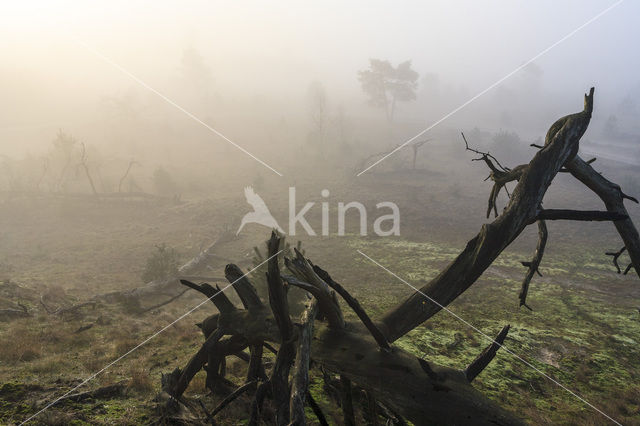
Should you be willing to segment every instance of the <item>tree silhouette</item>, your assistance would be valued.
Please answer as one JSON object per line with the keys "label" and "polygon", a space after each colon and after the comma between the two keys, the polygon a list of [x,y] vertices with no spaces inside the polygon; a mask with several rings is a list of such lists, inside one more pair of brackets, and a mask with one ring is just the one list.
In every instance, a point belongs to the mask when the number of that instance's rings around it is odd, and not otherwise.
{"label": "tree silhouette", "polygon": [[416,71],[412,69],[410,60],[401,63],[394,67],[388,60],[370,59],[369,69],[358,71],[358,78],[361,84],[363,91],[369,96],[369,104],[376,107],[384,108],[388,122],[392,122],[394,117],[396,104],[397,101],[410,101],[416,99],[416,92],[419,75]]}

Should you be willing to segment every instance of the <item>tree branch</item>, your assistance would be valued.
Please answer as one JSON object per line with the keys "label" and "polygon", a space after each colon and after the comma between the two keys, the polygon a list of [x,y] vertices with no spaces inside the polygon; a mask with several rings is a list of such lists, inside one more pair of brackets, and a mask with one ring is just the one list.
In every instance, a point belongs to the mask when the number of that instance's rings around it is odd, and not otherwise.
{"label": "tree branch", "polygon": [[620,221],[628,218],[628,215],[612,211],[583,211],[563,209],[545,209],[540,211],[536,217],[536,220],[563,220],[586,221]]}
{"label": "tree branch", "polygon": [[[319,277],[308,260],[295,248],[296,257],[291,260],[285,258],[285,264],[290,271],[298,278],[304,281],[302,284],[307,284],[306,290],[313,294],[318,300],[320,313],[325,316],[331,327],[340,328],[344,328],[344,320],[342,312],[333,292],[326,282]],[[314,286],[317,290],[312,290],[308,285]],[[293,285],[300,286],[300,282]],[[291,281],[292,284],[296,281]]]}
{"label": "tree branch", "polygon": [[535,272],[541,275],[538,269],[543,257],[548,235],[546,224],[544,220],[537,220],[538,228],[538,243],[533,258],[530,262],[522,262],[524,266],[529,268],[522,283],[520,295],[519,293],[520,306],[524,306],[532,310],[526,303],[526,299],[528,292],[529,285]]}
{"label": "tree branch", "polygon": [[[582,112],[564,117],[556,122],[550,129],[548,136],[549,141],[544,148],[538,151],[523,171],[508,203],[502,214],[490,224],[483,225],[479,234],[470,241],[458,257],[443,271],[429,283],[383,317],[384,333],[390,341],[394,341],[422,323],[456,298],[474,283],[485,270],[499,255],[536,217],[545,192],[562,166],[573,158],[578,149],[580,139],[586,130],[591,117],[590,102],[585,101],[585,108]],[[424,295],[436,302],[426,301]],[[586,100],[591,96],[584,95]]]}
{"label": "tree branch", "polygon": [[298,346],[293,370],[291,392],[289,407],[290,421],[292,425],[305,425],[305,397],[308,393],[310,353],[311,340],[313,333],[313,326],[317,311],[317,301],[314,299],[303,313],[300,319],[300,323]]}
{"label": "tree branch", "polygon": [[500,332],[494,341],[481,353],[474,360],[464,371],[466,377],[469,382],[472,382],[474,378],[482,372],[495,356],[498,350],[502,345],[510,328],[510,325],[506,325]]}
{"label": "tree branch", "polygon": [[230,300],[218,286],[213,287],[207,283],[204,283],[199,285],[185,279],[181,279],[180,283],[201,293],[207,297],[216,307],[221,312],[231,312],[237,309]]}
{"label": "tree branch", "polygon": [[352,399],[352,389],[351,382],[345,375],[340,375],[341,391],[341,406],[343,413],[343,417],[345,426],[354,426],[356,425],[355,421],[353,404]]}
{"label": "tree branch", "polygon": [[293,326],[290,318],[287,300],[279,269],[277,255],[280,244],[280,239],[274,230],[268,243],[268,252],[269,256],[267,278],[269,294],[269,303],[281,336],[281,343],[269,381],[271,386],[276,408],[276,425],[287,424],[289,420],[289,373],[295,354]]}
{"label": "tree branch", "polygon": [[622,272],[618,262],[619,257],[623,254],[626,249],[627,248],[623,246],[619,251],[615,252],[605,252],[605,255],[612,256],[613,258],[612,260],[614,265],[616,268],[618,275]]}
{"label": "tree branch", "polygon": [[250,311],[260,309],[264,306],[257,293],[254,287],[250,282],[245,273],[235,264],[228,264],[225,268],[225,276],[230,283],[233,284],[232,287],[239,296],[244,307]]}
{"label": "tree branch", "polygon": [[239,387],[222,401],[219,404],[210,414],[209,417],[212,418],[221,411],[228,405],[244,393],[251,389],[256,383],[256,381],[251,381]]}
{"label": "tree branch", "polygon": [[373,322],[361,306],[357,299],[350,295],[348,291],[338,283],[332,279],[328,273],[317,265],[313,265],[313,268],[317,275],[342,297],[354,311],[368,330],[369,330],[376,341],[382,349],[389,350],[391,349],[389,343],[384,335],[378,327]]}
{"label": "tree branch", "polygon": [[627,195],[621,190],[620,186],[608,180],[578,156],[576,156],[573,160],[566,165],[571,174],[595,193],[604,203],[607,211],[614,212],[626,216],[624,220],[615,221],[614,224],[624,243],[637,274],[640,276],[640,236],[624,205],[624,199],[628,199],[637,203],[636,199]]}

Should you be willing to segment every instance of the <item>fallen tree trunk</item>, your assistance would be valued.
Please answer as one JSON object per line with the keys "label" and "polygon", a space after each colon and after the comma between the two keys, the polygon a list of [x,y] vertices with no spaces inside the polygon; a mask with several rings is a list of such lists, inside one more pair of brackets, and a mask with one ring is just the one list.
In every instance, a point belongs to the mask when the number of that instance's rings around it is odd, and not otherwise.
{"label": "fallen tree trunk", "polygon": [[[144,312],[150,309],[140,307],[142,300],[149,301],[161,296],[165,296],[171,298],[176,298],[182,291],[179,280],[183,277],[191,277],[197,274],[208,265],[215,256],[214,250],[218,248],[223,243],[231,240],[233,236],[230,232],[224,231],[214,242],[196,256],[181,266],[178,270],[178,275],[165,279],[152,281],[143,286],[127,290],[110,292],[95,296],[92,300],[98,300],[113,303],[119,303],[131,306],[136,310]],[[224,281],[221,277],[219,281]]]}
{"label": "fallen tree trunk", "polygon": [[[471,286],[502,252],[530,223],[534,222],[541,208],[541,203],[548,187],[561,168],[576,155],[580,139],[586,130],[590,121],[593,104],[593,88],[589,95],[585,95],[585,106],[582,112],[561,118],[550,128],[545,146],[535,155],[528,165],[519,168],[520,172],[517,176],[518,183],[514,190],[507,206],[502,213],[491,223],[483,225],[478,235],[470,241],[460,255],[434,279],[385,315],[382,319],[381,326],[389,341],[393,342],[425,321],[450,303]],[[425,295],[430,301],[425,304]]]}
{"label": "fallen tree trunk", "polygon": [[[412,355],[392,344],[396,340],[435,314],[469,288],[506,247],[530,224],[538,221],[540,239],[533,260],[523,264],[529,268],[519,300],[524,304],[529,283],[541,262],[548,233],[543,219],[612,220],[635,258],[640,254],[638,235],[622,203],[623,193],[612,184],[596,179],[576,158],[579,141],[590,121],[593,104],[592,88],[582,112],[563,117],[550,127],[545,144],[528,164],[509,169],[494,165],[495,157],[467,148],[481,155],[489,167],[494,184],[489,200],[489,212],[496,212],[497,193],[509,182],[518,182],[505,209],[493,222],[482,226],[480,232],[448,267],[428,284],[377,321],[371,320],[359,302],[323,269],[313,264],[298,251],[294,259],[283,259],[292,275],[281,274],[278,258],[280,239],[274,231],[269,242],[269,260],[267,277],[269,304],[262,303],[247,276],[235,265],[227,265],[224,273],[244,305],[244,309],[236,308],[220,290],[205,284],[183,283],[209,297],[221,312],[204,320],[201,325],[207,339],[183,371],[175,369],[173,385],[164,388],[175,398],[181,400],[191,378],[203,367],[207,370],[207,382],[224,381],[224,357],[230,354],[228,347],[220,344],[222,336],[229,335],[244,347],[253,347],[249,363],[250,379],[255,379],[263,352],[255,350],[258,345],[279,344],[271,374],[255,387],[254,399],[250,412],[249,425],[258,425],[262,419],[280,425],[301,425],[306,423],[303,404],[311,405],[321,423],[327,421],[308,391],[308,370],[312,364],[320,367],[329,393],[341,401],[345,424],[356,424],[353,388],[364,390],[375,421],[377,409],[393,424],[403,424],[405,418],[417,425],[447,424],[512,425],[522,424],[521,418],[505,410],[475,389],[471,383],[492,360],[505,339],[509,326],[504,327],[487,348],[463,371],[441,366]],[[558,172],[564,168],[574,173],[606,200],[607,212],[579,212],[568,210],[543,210],[541,206],[545,192]],[[304,316],[299,331],[294,328],[287,308],[286,285],[296,286],[308,292],[314,300]],[[337,295],[344,299],[362,323],[352,323],[345,320]],[[223,401],[229,401],[254,387],[240,387]],[[292,382],[288,372],[294,364]]]}

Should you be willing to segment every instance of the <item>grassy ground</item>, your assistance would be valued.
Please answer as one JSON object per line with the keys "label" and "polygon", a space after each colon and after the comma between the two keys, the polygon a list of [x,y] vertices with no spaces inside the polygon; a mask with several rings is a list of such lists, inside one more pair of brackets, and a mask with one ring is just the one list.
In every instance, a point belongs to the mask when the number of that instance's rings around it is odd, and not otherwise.
{"label": "grassy ground", "polygon": [[[114,304],[85,308],[76,317],[47,314],[40,303],[41,295],[50,307],[68,306],[100,293],[142,285],[141,275],[147,258],[156,244],[165,243],[177,249],[186,261],[229,225],[235,227],[245,209],[242,198],[220,195],[212,199],[176,204],[169,201],[115,201],[21,198],[5,199],[0,205],[4,225],[0,246],[0,309],[24,304],[33,316],[0,323],[0,424],[16,424],[132,348],[203,299],[191,293],[159,309],[138,315]],[[475,386],[533,424],[608,424],[606,418],[541,374],[548,375],[623,424],[640,424],[640,362],[637,355],[640,338],[640,289],[635,275],[619,276],[603,253],[619,245],[614,233],[603,225],[560,226],[551,225],[549,247],[540,269],[544,277],[534,277],[528,301],[533,310],[519,309],[517,296],[525,270],[519,262],[530,259],[536,236],[529,232],[493,264],[481,279],[448,308],[492,338],[506,323],[512,326],[505,344],[516,356],[501,350],[495,360],[474,382]],[[358,254],[359,249],[417,287],[426,283],[456,255],[481,224],[484,196],[452,195],[450,186],[422,186],[399,193],[407,176],[375,184],[375,190],[395,194],[404,212],[401,238],[362,237],[353,232],[344,237],[304,238],[307,255],[351,291],[374,318],[412,293],[411,289]],[[145,424],[156,418],[153,399],[160,389],[160,374],[183,366],[203,341],[195,323],[213,312],[208,303],[103,372],[79,391],[120,382],[126,386],[125,396],[59,403],[34,419],[38,424]],[[397,342],[404,349],[442,365],[463,368],[488,344],[484,337],[447,312],[441,312]],[[266,238],[266,229],[255,226],[223,246],[210,274],[220,276],[227,258],[246,268],[251,264],[252,247]],[[335,424],[341,423],[335,404],[322,393],[321,378],[313,374],[312,392]],[[238,419],[246,417],[247,400],[239,400],[220,414],[221,424],[241,424]],[[192,383],[188,391],[191,396],[207,395],[202,372]],[[229,364],[230,378],[240,381],[244,372],[242,363]],[[369,185],[359,195],[374,198]]]}

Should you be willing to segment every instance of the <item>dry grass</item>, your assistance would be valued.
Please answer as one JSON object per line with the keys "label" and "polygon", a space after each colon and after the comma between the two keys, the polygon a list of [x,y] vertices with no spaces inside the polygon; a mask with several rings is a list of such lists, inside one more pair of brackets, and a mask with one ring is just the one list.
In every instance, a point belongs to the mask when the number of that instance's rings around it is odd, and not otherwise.
{"label": "dry grass", "polygon": [[191,381],[187,390],[188,394],[196,394],[201,395],[207,393],[208,391],[206,387],[206,372],[201,371]]}
{"label": "dry grass", "polygon": [[30,329],[23,323],[16,322],[3,333],[1,339],[3,343],[0,347],[0,361],[11,364],[19,362],[26,362],[35,360],[41,357],[42,353],[42,345],[38,333]]}
{"label": "dry grass", "polygon": [[135,391],[141,393],[149,393],[154,389],[150,374],[148,370],[143,368],[137,367],[133,367],[129,372],[129,381],[127,385],[127,388]]}

